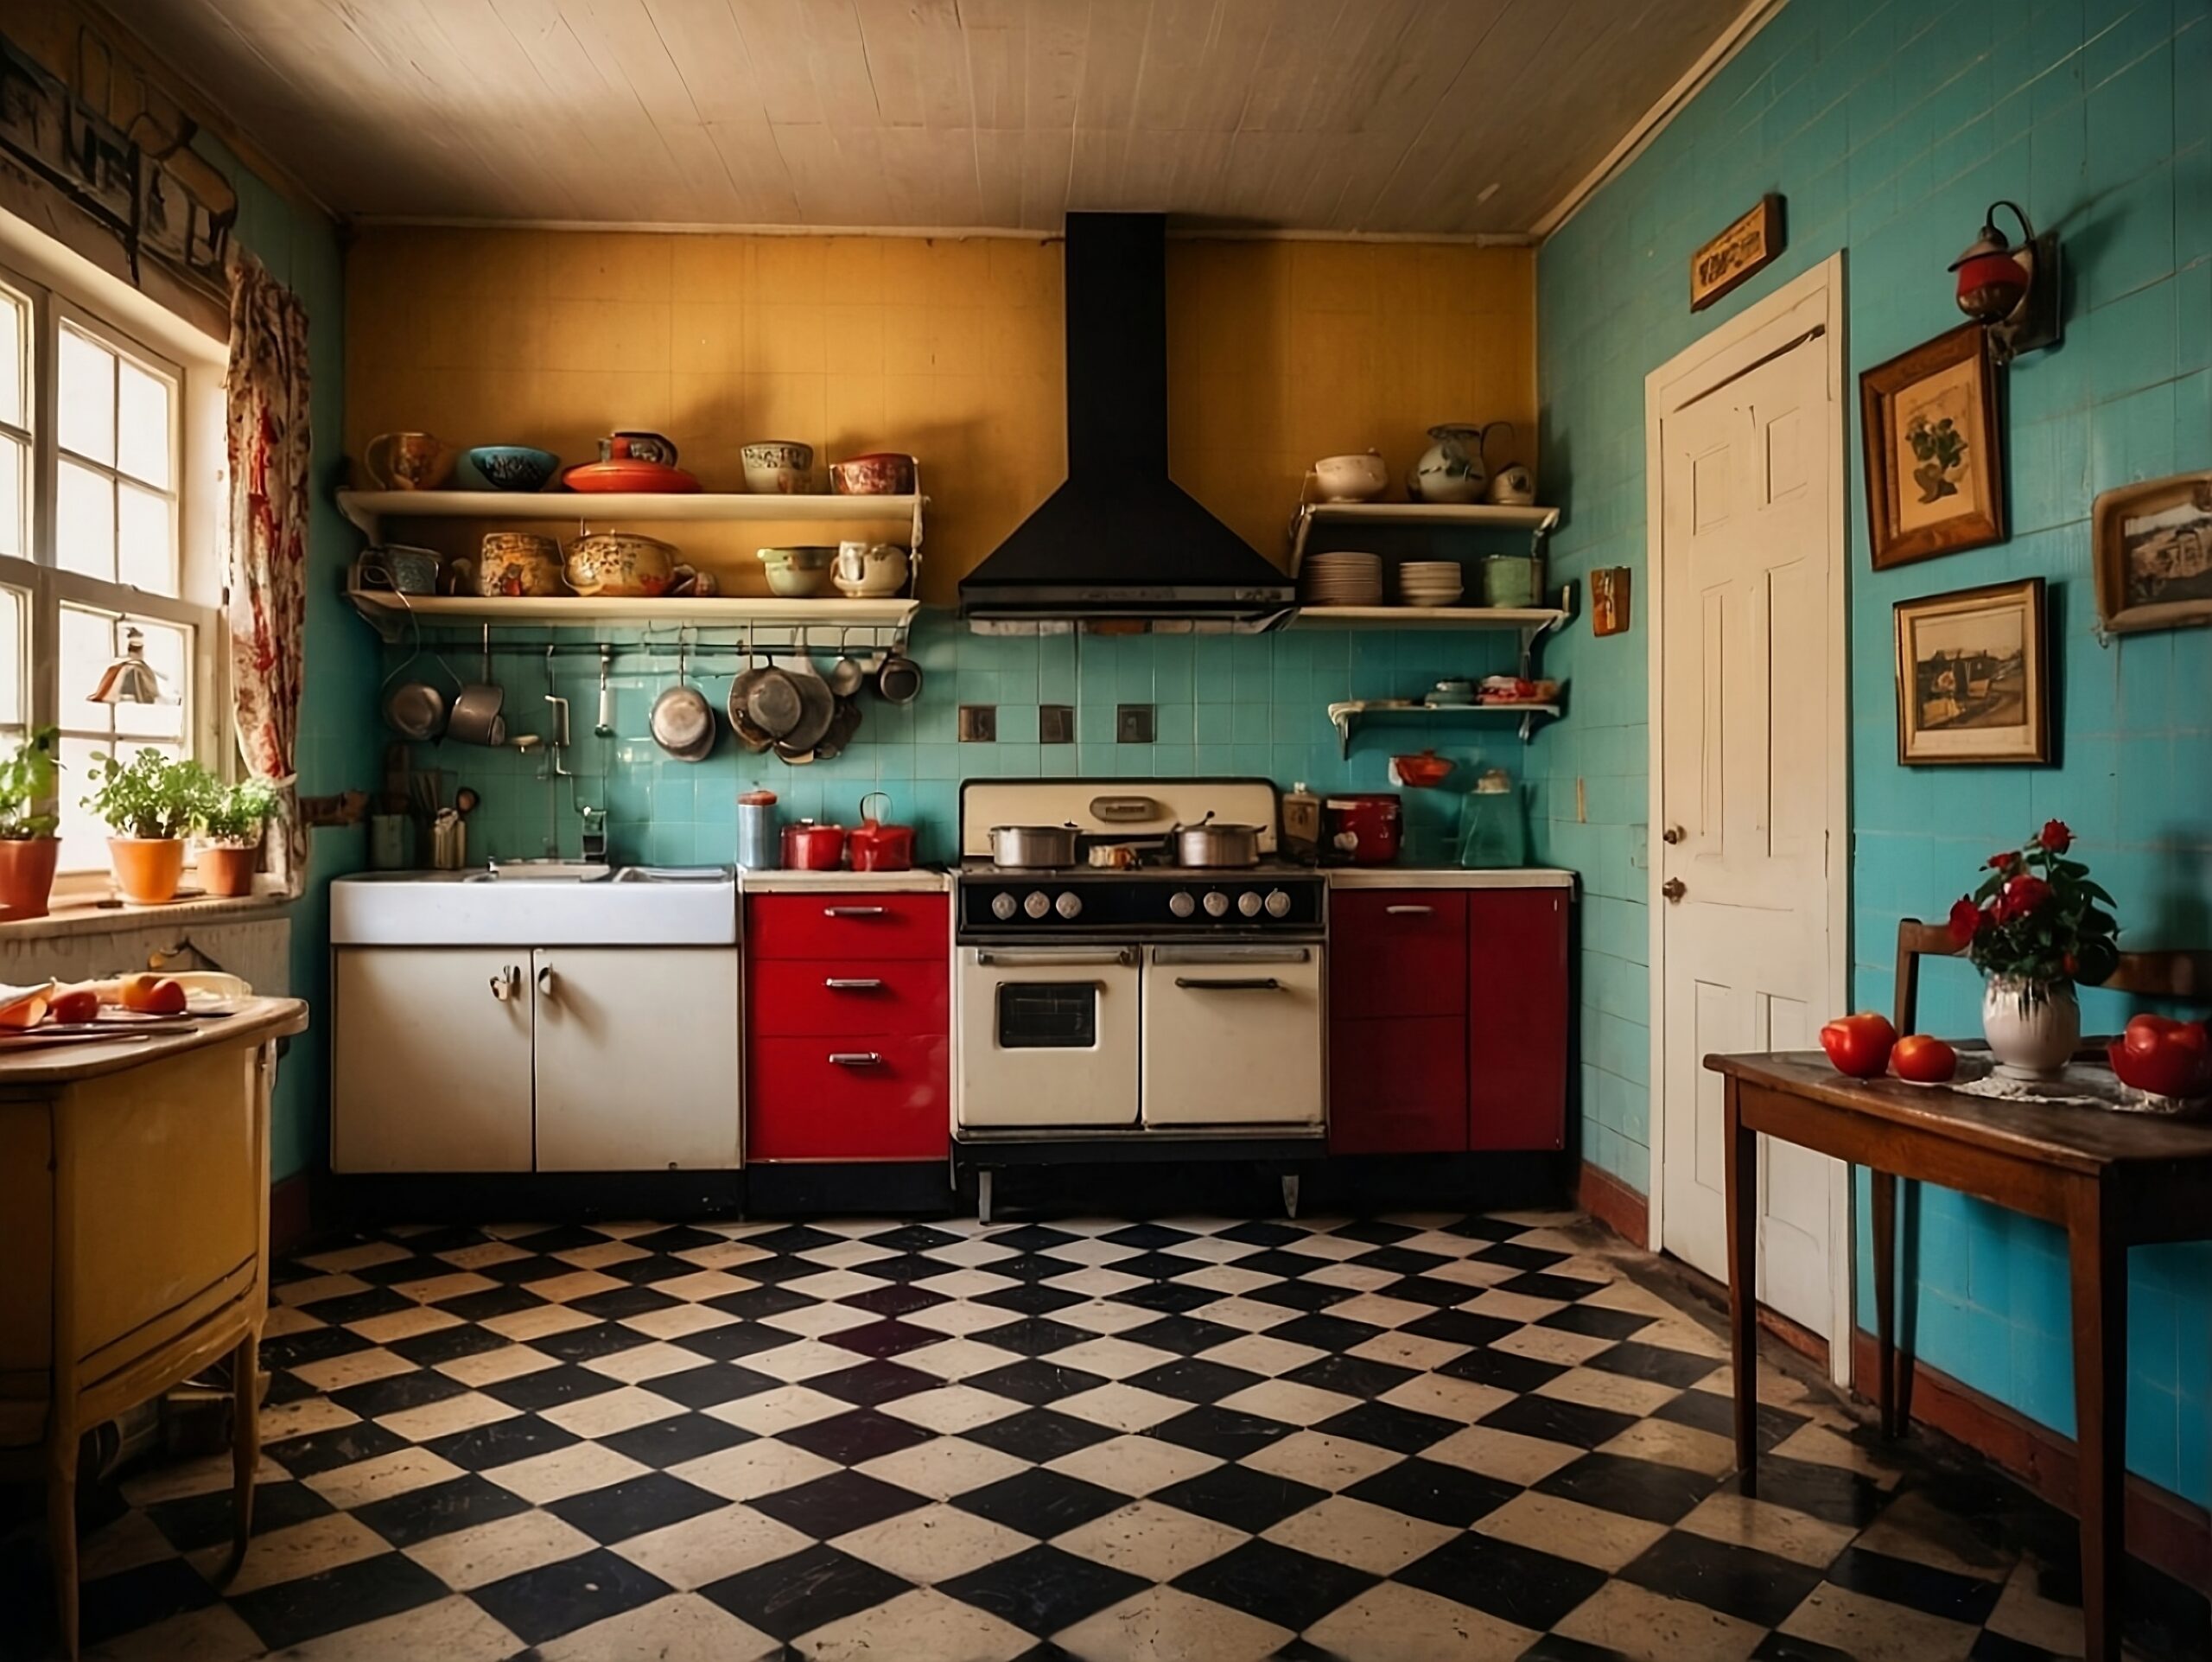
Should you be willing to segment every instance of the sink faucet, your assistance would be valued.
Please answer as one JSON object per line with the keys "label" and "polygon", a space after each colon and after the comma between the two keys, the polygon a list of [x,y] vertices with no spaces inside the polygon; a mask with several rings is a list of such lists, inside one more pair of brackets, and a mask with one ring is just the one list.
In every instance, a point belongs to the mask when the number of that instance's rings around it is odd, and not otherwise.
{"label": "sink faucet", "polygon": [[603,862],[607,856],[606,810],[580,805],[578,809],[582,823],[581,854],[586,862]]}

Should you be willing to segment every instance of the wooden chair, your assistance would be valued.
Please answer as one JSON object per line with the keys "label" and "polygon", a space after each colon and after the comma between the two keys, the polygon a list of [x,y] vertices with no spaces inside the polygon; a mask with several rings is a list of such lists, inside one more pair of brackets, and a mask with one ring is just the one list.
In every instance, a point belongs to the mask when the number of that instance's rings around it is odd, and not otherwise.
{"label": "wooden chair", "polygon": [[[1909,1422],[1916,1283],[1908,1281],[1900,1311],[1895,1265],[1897,1245],[1897,1182],[1893,1175],[1869,1168],[1877,1307],[1878,1402],[1883,1408],[1882,1434],[1894,1437]],[[2212,1007],[2212,950],[2171,950],[2121,952],[2115,970],[2101,985],[2110,990]],[[1958,957],[1965,950],[1953,939],[1947,925],[1904,917],[1897,925],[1893,1023],[1899,1036],[1916,1031],[1920,960],[1923,957]],[[1904,1255],[1908,1264],[1917,1259],[1918,1185],[1908,1183],[1904,1197]]]}

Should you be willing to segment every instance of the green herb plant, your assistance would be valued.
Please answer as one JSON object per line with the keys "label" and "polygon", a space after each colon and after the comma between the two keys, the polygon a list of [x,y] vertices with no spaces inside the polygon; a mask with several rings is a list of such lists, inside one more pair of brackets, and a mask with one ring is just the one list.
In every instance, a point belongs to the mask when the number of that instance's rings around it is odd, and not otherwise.
{"label": "green herb plant", "polygon": [[111,754],[95,755],[89,774],[94,787],[81,801],[118,835],[143,839],[181,838],[200,816],[216,783],[203,767],[190,758],[172,759],[148,747],[126,764]]}
{"label": "green herb plant", "polygon": [[200,834],[213,842],[248,845],[258,840],[264,825],[277,811],[280,798],[275,787],[262,780],[246,780],[226,786],[213,782],[200,808],[196,820]]}
{"label": "green herb plant", "polygon": [[53,810],[58,790],[59,764],[54,756],[59,731],[50,725],[29,734],[16,745],[12,754],[0,761],[0,840],[27,840],[52,837],[59,820]]}

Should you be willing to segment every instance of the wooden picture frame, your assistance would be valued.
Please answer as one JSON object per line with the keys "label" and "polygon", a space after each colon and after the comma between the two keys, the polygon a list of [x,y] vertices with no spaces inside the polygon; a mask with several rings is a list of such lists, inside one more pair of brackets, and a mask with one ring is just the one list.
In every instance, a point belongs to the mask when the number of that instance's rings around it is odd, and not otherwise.
{"label": "wooden picture frame", "polygon": [[1694,313],[1712,305],[1772,263],[1783,250],[1783,198],[1778,193],[1767,193],[1759,203],[1694,252],[1690,262],[1690,309]]}
{"label": "wooden picture frame", "polygon": [[2005,538],[2002,429],[1986,335],[1980,324],[1968,322],[1866,371],[1860,377],[1862,430],[1872,564],[1876,570],[1999,542]]}
{"label": "wooden picture frame", "polygon": [[2050,685],[2044,580],[2038,577],[1899,602],[1893,607],[1900,765],[2040,763],[2050,761]]}
{"label": "wooden picture frame", "polygon": [[1602,638],[1627,632],[1630,623],[1631,569],[1627,566],[1594,568],[1589,574],[1590,609],[1593,635]]}
{"label": "wooden picture frame", "polygon": [[2105,633],[2121,634],[2212,624],[2212,471],[2202,471],[2133,484],[2101,493],[2093,508],[2093,556],[2099,626]]}

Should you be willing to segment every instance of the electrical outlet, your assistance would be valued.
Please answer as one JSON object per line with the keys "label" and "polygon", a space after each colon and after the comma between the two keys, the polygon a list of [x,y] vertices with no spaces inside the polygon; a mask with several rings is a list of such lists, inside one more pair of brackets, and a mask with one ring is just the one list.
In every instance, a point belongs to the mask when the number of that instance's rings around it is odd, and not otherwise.
{"label": "electrical outlet", "polygon": [[958,740],[962,742],[995,742],[996,733],[995,704],[963,704],[958,707]]}
{"label": "electrical outlet", "polygon": [[1047,704],[1039,706],[1039,742],[1043,744],[1071,744],[1075,742],[1075,712],[1072,705]]}
{"label": "electrical outlet", "polygon": [[1116,734],[1117,742],[1127,744],[1149,744],[1154,742],[1155,726],[1155,709],[1151,704],[1124,704],[1117,706]]}

